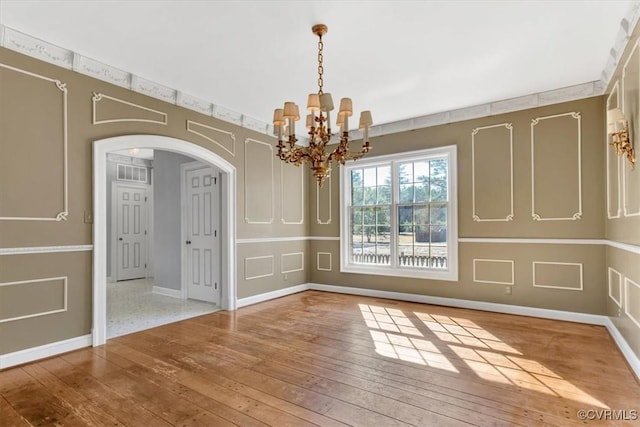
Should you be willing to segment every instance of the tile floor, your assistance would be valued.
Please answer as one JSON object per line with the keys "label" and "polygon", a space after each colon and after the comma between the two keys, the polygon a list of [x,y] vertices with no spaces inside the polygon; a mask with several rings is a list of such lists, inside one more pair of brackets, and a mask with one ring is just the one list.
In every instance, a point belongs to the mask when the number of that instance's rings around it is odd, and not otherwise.
{"label": "tile floor", "polygon": [[213,304],[194,300],[185,300],[152,293],[153,278],[124,281],[107,284],[107,339],[154,327],[218,311],[220,308]]}

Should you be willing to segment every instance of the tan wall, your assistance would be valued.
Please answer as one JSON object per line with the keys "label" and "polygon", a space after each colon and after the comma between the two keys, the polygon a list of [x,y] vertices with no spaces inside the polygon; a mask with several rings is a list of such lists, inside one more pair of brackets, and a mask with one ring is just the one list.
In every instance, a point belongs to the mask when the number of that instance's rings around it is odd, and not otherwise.
{"label": "tan wall", "polygon": [[[607,248],[606,264],[608,289],[607,296],[607,314],[638,357],[640,357],[640,169],[638,161],[633,169],[626,158],[617,156],[613,148],[607,146],[608,140],[603,140],[602,145],[606,153],[605,187],[606,225],[606,238],[614,242],[630,244],[635,251]],[[640,139],[640,51],[637,45],[640,30],[636,29],[613,76],[607,92],[605,107],[608,109],[617,107],[622,109],[631,129],[631,139],[635,147],[637,160],[639,159]]]}
{"label": "tan wall", "polygon": [[[458,212],[459,234],[460,238],[505,238],[602,239],[604,235],[603,176],[604,101],[601,96],[577,101],[373,138],[371,156],[395,153],[456,144],[458,152]],[[321,255],[323,260],[332,259],[331,271],[319,270],[312,263],[311,280],[316,283],[369,288],[388,291],[485,301],[598,314],[605,314],[604,245],[552,244],[514,244],[507,241],[500,243],[459,243],[459,281],[455,282],[340,273],[340,247],[338,241],[311,241],[311,255],[314,262],[319,251],[332,255]],[[330,188],[324,188],[318,193],[314,184],[310,183],[310,227],[314,236],[336,237],[340,234],[339,172],[334,170]],[[475,191],[472,183],[472,138],[474,142]],[[533,286],[534,261],[538,282],[555,287]],[[504,282],[512,280],[514,284],[508,296]],[[532,167],[535,188],[532,213]],[[513,168],[513,200],[510,178]],[[514,275],[504,267],[513,265]],[[534,158],[532,163],[532,122]],[[490,258],[493,262],[473,261]],[[473,279],[474,264],[478,281]],[[502,219],[502,221],[481,221],[486,219]],[[511,144],[513,148],[513,162],[510,153]],[[534,220],[534,212],[542,220]]]}
{"label": "tan wall", "polygon": [[[22,220],[0,220],[0,248],[82,245],[92,245],[92,224],[85,222],[85,213],[92,213],[92,142],[99,139],[130,134],[157,134],[185,140],[205,147],[237,167],[237,238],[242,239],[295,237],[307,235],[306,178],[301,169],[282,165],[273,153],[274,139],[266,135],[149,97],[0,48],[0,63],[23,70],[23,73],[0,66],[0,217],[54,218],[64,210],[63,91],[53,82],[24,73],[34,73],[66,84],[68,147],[67,163],[68,181],[68,215],[66,221]],[[50,277],[68,276],[69,302],[66,312],[0,323],[0,354],[89,334],[91,330],[91,251],[75,253],[0,256],[0,283],[31,280]],[[306,251],[306,245],[294,240],[289,242],[267,242],[259,245],[262,254],[272,255],[276,261],[274,275],[260,279],[246,279],[243,270],[246,244],[239,244],[237,295],[243,297],[308,282],[307,271],[289,273],[284,282],[280,267],[282,254]],[[34,305],[33,284],[12,286],[2,291],[5,298],[0,307],[24,306],[25,311],[38,310],[40,306]],[[187,130],[187,120],[220,130],[216,131],[191,123],[191,128],[206,135],[216,143]],[[93,124],[93,92],[107,95],[95,102],[96,119],[107,123]],[[293,256],[283,259],[286,266],[294,262]],[[134,119],[129,122],[108,122],[119,119]],[[60,284],[45,284],[55,291]],[[252,247],[245,256],[256,256]]]}

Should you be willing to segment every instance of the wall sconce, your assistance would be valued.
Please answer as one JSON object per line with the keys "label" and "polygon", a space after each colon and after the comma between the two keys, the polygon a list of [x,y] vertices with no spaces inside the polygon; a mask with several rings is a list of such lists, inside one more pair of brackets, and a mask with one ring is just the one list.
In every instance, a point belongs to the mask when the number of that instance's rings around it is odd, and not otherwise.
{"label": "wall sconce", "polygon": [[633,168],[635,164],[635,153],[632,142],[630,141],[628,123],[623,114],[620,108],[614,108],[607,111],[607,133],[612,137],[612,141],[608,144],[614,147],[618,155],[626,155]]}

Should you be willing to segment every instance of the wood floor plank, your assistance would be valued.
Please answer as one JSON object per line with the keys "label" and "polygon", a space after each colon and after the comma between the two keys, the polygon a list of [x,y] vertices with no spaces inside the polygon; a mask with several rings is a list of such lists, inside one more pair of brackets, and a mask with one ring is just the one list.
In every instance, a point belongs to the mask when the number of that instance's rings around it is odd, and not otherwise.
{"label": "wood floor plank", "polygon": [[[577,415],[579,409],[639,410],[640,385],[606,330],[598,326],[315,291],[307,291],[229,312],[219,312],[117,338],[100,347],[82,350],[0,372],[0,425],[164,425],[317,426],[363,426],[544,425],[569,426],[583,423]],[[634,421],[601,420],[596,425],[634,425]]]}
{"label": "wood floor plank", "polygon": [[[247,345],[246,350],[250,353],[254,347],[264,349],[265,346],[272,345],[278,345],[274,340],[270,343],[263,341],[256,341],[255,336],[244,335],[242,340],[238,340],[236,343],[228,342],[221,346],[222,351],[228,352],[229,349],[238,350],[238,346]],[[294,361],[289,366],[296,366],[296,362],[301,356],[299,349],[285,349],[282,355],[278,354],[273,355],[275,360],[280,360],[290,354],[296,354],[293,357]],[[528,409],[523,411],[528,419],[542,419],[542,416],[534,411]],[[446,404],[440,398],[447,395],[446,392],[442,392],[443,388],[440,387],[436,399],[440,400],[439,404],[445,411],[448,409]],[[194,329],[189,333],[190,339],[194,339],[195,341],[199,341],[198,334],[198,330]],[[495,407],[493,408],[488,408],[486,417],[496,417],[495,411]],[[508,416],[508,420],[512,423],[517,424],[516,420]],[[313,355],[315,356],[319,351],[305,354],[309,356]],[[468,394],[458,393],[466,399],[468,399]],[[522,411],[522,407],[520,405],[516,406],[514,404],[513,408],[516,408]],[[353,365],[354,368],[359,369],[360,365]],[[434,384],[428,386],[430,389],[434,388]],[[547,415],[547,419],[554,418],[554,417]],[[556,420],[562,422],[563,420],[557,417]],[[147,333],[151,334],[155,333],[152,331],[147,331]],[[328,358],[326,360],[335,361],[335,359]],[[495,390],[487,394],[491,395],[492,392],[495,394]],[[224,357],[224,353],[221,353],[220,357]],[[186,323],[181,326],[186,328]],[[287,340],[290,345],[292,340]],[[477,411],[478,408],[474,408],[474,412]],[[347,372],[352,373],[348,368]],[[405,377],[406,381],[410,379]]]}
{"label": "wood floor plank", "polygon": [[[231,406],[271,425],[302,425],[309,423],[316,425],[339,426],[343,425],[321,415],[304,409],[272,396],[233,381],[216,371],[208,370],[198,365],[171,360],[172,364],[162,361],[124,344],[117,344],[110,347],[117,353],[133,359],[141,360],[150,370],[162,375],[175,377],[175,380],[197,392]],[[147,345],[143,349],[152,348]]]}
{"label": "wood floor plank", "polygon": [[4,397],[0,397],[0,427],[15,427],[30,426],[31,424],[21,415],[14,409]]}

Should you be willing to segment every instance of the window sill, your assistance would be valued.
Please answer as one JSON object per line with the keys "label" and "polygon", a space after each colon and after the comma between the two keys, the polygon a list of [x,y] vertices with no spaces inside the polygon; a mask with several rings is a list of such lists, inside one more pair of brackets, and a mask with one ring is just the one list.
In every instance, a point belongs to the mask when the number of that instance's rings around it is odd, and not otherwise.
{"label": "window sill", "polygon": [[428,280],[452,281],[457,282],[458,280],[458,274],[457,269],[453,268],[446,270],[437,270],[433,269],[425,270],[410,268],[390,268],[382,266],[363,265],[355,264],[349,264],[347,265],[341,265],[340,272],[347,273],[370,275],[375,275],[412,278]]}

